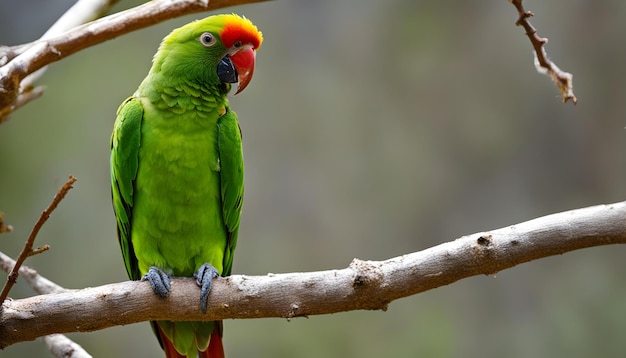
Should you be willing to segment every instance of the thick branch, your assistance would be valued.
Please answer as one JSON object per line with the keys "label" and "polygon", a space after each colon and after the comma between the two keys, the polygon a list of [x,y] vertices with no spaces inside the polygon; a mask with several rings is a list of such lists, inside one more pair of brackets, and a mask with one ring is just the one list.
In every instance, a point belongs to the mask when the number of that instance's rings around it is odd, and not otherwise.
{"label": "thick branch", "polygon": [[422,251],[397,257],[382,262],[354,260],[346,269],[303,273],[271,274],[264,276],[250,276],[238,275],[217,279],[209,298],[207,314],[202,314],[198,307],[199,290],[193,279],[172,279],[172,291],[168,299],[160,299],[154,295],[148,282],[126,282],[5,302],[0,320],[0,348],[19,342],[54,333],[98,330],[113,326],[149,320],[211,320],[232,318],[293,317],[333,313],[361,309],[385,309],[391,301],[445,285],[471,276],[495,273],[522,263],[583,248],[611,244],[626,243],[626,202],[620,202],[564,212],[543,217],[501,229],[469,235]]}

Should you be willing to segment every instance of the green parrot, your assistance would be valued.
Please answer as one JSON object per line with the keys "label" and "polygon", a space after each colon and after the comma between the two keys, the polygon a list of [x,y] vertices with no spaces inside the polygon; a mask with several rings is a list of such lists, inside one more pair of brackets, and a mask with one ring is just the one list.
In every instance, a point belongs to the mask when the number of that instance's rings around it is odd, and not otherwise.
{"label": "green parrot", "polygon": [[[153,60],[152,67],[136,92],[119,107],[111,140],[111,168],[112,198],[117,224],[117,233],[127,272],[131,279],[149,281],[155,293],[165,298],[171,290],[169,277],[195,277],[200,289],[200,309],[205,312],[213,277],[230,275],[239,230],[244,182],[241,134],[236,114],[230,109],[227,98],[232,84],[238,83],[237,94],[247,86],[253,74],[256,52],[263,40],[262,35],[249,19],[232,14],[210,16],[174,30],[163,40]],[[221,321],[176,322],[158,321],[150,323],[167,357],[224,357]]]}

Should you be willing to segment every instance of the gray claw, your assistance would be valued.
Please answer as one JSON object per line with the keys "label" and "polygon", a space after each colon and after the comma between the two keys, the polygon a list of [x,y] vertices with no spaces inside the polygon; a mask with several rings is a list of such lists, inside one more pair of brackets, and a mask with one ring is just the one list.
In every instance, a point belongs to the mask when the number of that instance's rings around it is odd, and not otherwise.
{"label": "gray claw", "polygon": [[168,275],[160,269],[154,266],[152,266],[146,274],[142,277],[141,281],[149,281],[155,294],[162,298],[164,298],[168,295],[171,290],[171,285],[170,280]]}
{"label": "gray claw", "polygon": [[220,275],[218,272],[211,264],[205,263],[200,267],[194,275],[196,279],[197,284],[201,287],[200,304],[201,312],[206,313],[208,297],[210,291],[212,286],[212,280]]}

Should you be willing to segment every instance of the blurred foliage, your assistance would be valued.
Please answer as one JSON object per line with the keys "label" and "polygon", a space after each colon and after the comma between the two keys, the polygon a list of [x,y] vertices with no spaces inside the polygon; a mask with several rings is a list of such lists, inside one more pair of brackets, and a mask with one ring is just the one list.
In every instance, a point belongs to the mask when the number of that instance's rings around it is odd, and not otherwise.
{"label": "blurred foliage", "polygon": [[[550,38],[546,51],[561,68],[573,73],[578,105],[565,104],[548,78],[535,73],[530,45],[521,28],[515,27],[516,11],[507,1],[330,1],[283,0],[224,10],[246,14],[265,33],[252,86],[231,100],[243,127],[246,164],[246,199],[234,272],[250,274],[344,268],[353,258],[382,259],[418,250],[474,232],[505,226],[554,212],[625,199],[626,170],[623,157],[626,148],[626,76],[622,75],[626,56],[626,1],[524,1],[541,36]],[[290,320],[270,319],[226,321],[225,344],[229,357],[551,357],[621,357],[626,349],[626,297],[624,248],[603,246],[529,263],[491,277],[476,277],[392,303],[387,312],[354,312]],[[109,190],[109,138],[117,106],[134,91],[146,73],[160,39],[172,29],[204,14],[174,20],[124,36],[74,55],[51,66],[40,82],[48,87],[44,96],[15,113],[11,120],[0,126],[0,209],[15,231],[1,236],[0,250],[15,256],[38,215],[70,173],[79,180],[42,230],[36,245],[50,244],[53,249],[26,262],[68,289],[93,286],[127,279],[115,235]],[[0,1],[0,44],[15,44],[36,38],[70,6],[72,1]],[[160,357],[160,348],[146,323],[69,336],[97,357]],[[1,351],[2,357],[49,357],[42,343],[22,343]],[[12,292],[13,297],[31,296],[33,292],[21,282]],[[126,8],[140,2],[121,2]]]}

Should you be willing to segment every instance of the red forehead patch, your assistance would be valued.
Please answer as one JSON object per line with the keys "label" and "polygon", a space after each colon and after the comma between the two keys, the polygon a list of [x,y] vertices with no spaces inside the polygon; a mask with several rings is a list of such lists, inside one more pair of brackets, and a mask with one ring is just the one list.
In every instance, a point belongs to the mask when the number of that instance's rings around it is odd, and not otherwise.
{"label": "red forehead patch", "polygon": [[263,39],[261,32],[259,32],[255,25],[246,18],[237,17],[228,20],[220,36],[224,46],[228,48],[232,47],[235,42],[240,41],[244,44],[251,44],[255,50],[260,47]]}

